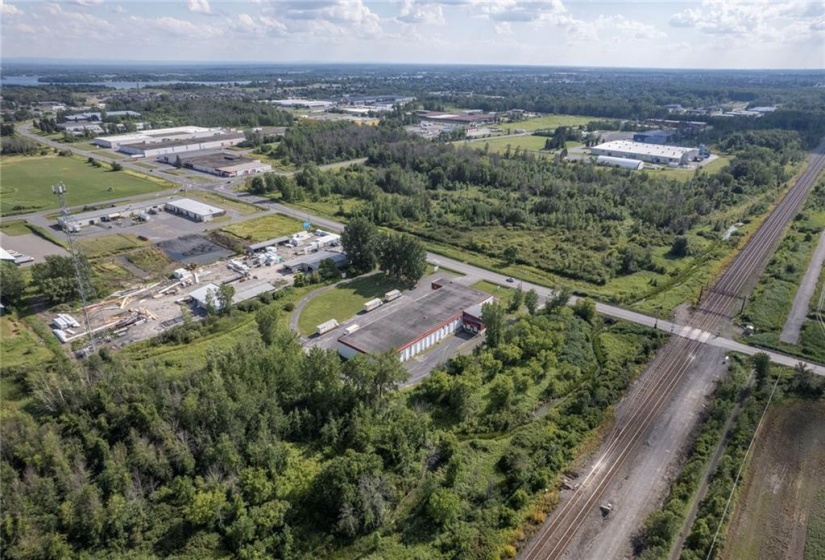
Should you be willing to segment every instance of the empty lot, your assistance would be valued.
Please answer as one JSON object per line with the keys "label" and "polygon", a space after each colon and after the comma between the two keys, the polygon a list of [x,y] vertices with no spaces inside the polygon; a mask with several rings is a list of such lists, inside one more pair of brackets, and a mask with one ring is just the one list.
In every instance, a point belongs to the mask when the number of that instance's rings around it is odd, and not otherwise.
{"label": "empty lot", "polygon": [[[815,498],[825,487],[825,401],[815,401],[802,401],[780,406],[771,411],[756,443],[753,455],[727,535],[727,545],[720,557],[729,560],[747,560],[761,558],[777,560],[810,558],[805,552],[807,538],[810,547],[816,542],[823,543],[825,534],[808,534],[808,520],[823,504]],[[823,527],[817,526],[814,531],[822,531]]]}

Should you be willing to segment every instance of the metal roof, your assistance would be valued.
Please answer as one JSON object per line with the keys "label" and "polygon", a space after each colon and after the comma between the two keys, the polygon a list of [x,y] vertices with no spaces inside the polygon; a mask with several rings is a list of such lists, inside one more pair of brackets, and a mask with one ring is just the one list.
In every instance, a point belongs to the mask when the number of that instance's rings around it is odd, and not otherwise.
{"label": "metal roof", "polygon": [[393,349],[399,350],[415,342],[443,323],[469,309],[493,299],[491,295],[457,284],[445,284],[444,286],[431,292],[417,300],[411,302],[384,316],[352,333],[338,338],[339,342],[365,353],[382,352]]}
{"label": "metal roof", "polygon": [[167,201],[166,205],[201,216],[206,216],[210,215],[221,214],[226,211],[221,208],[217,207],[198,201],[186,198],[178,199],[177,200]]}
{"label": "metal roof", "polygon": [[602,151],[606,151],[653,156],[673,158],[673,157],[680,158],[685,154],[697,150],[698,148],[643,143],[628,141],[617,140],[608,142],[595,146],[590,150],[596,150],[593,155],[601,155],[596,152]]}

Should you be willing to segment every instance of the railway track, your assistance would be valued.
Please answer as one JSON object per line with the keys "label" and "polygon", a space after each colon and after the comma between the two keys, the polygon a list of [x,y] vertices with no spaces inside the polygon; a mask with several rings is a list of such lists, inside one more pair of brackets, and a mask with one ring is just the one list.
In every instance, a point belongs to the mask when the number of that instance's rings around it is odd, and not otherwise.
{"label": "railway track", "polygon": [[[655,421],[666,407],[677,385],[682,382],[693,358],[703,346],[699,341],[677,337],[659,351],[649,367],[640,387],[626,404],[626,412],[608,436],[606,445],[593,467],[567,501],[561,504],[521,554],[522,560],[546,560],[562,558],[588,516],[599,504],[607,487],[611,484],[637,446],[649,433]],[[799,211],[808,193],[825,166],[825,140],[811,154],[806,168],[786,195],[706,294],[690,318],[689,326],[713,333],[732,315],[740,298],[746,296],[745,291],[763,269],[779,241],[784,228]]]}

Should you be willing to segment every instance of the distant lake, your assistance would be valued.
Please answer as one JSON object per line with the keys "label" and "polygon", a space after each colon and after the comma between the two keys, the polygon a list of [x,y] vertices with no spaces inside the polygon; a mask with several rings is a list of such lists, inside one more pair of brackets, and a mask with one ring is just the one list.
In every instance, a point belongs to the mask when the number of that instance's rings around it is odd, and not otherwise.
{"label": "distant lake", "polygon": [[223,85],[238,84],[249,84],[251,81],[232,80],[228,81],[193,81],[175,80],[144,82],[108,81],[82,82],[55,82],[39,81],[41,76],[33,75],[18,75],[14,76],[3,76],[0,80],[0,86],[5,85],[27,86],[50,85],[90,85],[111,87],[117,89],[129,89],[134,88],[139,85],[141,88],[174,84],[186,84],[219,86]]}

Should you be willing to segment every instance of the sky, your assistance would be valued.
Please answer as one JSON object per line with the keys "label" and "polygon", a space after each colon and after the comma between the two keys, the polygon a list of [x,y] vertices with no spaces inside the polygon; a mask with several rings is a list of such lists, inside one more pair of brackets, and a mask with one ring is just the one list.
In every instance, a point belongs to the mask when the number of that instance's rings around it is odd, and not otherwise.
{"label": "sky", "polygon": [[331,62],[364,62],[677,68],[778,69],[825,69],[825,1],[770,1],[706,0],[698,2],[658,1],[518,0],[340,0],[318,1],[256,0],[244,1],[74,0],[61,2],[0,0],[0,43],[2,59],[38,57],[110,61]]}

